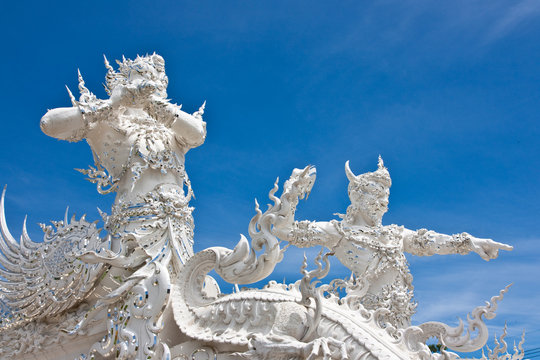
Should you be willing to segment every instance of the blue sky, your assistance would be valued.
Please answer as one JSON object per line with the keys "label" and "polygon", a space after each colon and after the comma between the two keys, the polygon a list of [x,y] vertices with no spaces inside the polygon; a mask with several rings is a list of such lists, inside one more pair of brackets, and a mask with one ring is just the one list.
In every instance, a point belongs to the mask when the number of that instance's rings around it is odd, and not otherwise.
{"label": "blue sky", "polygon": [[[487,263],[476,255],[421,258],[410,257],[419,309],[414,321],[441,320],[453,323],[509,283],[514,283],[491,326],[498,333],[507,320],[511,341],[527,331],[526,348],[540,347],[540,270],[539,179],[540,50],[540,3],[532,0],[456,1],[448,2],[424,1],[283,1],[261,2],[238,1],[56,2],[7,2],[0,14],[0,28],[3,35],[1,96],[0,183],[8,183],[7,218],[13,233],[18,234],[25,214],[29,215],[30,233],[36,241],[41,235],[36,223],[61,218],[67,204],[76,214],[98,219],[96,208],[109,209],[113,198],[99,196],[93,186],[72,168],[84,168],[93,161],[86,143],[69,144],[42,135],[38,121],[48,108],[70,106],[64,83],[75,91],[79,67],[90,90],[105,98],[103,53],[111,60],[155,51],[164,56],[170,82],[169,97],[192,113],[207,99],[206,117],[208,132],[206,144],[187,153],[187,167],[195,191],[196,251],[212,245],[234,246],[253,214],[253,198],[263,203],[276,177],[286,179],[293,168],[313,164],[318,168],[317,181],[309,200],[300,204],[297,218],[327,220],[336,212],[344,212],[348,203],[344,165],[347,159],[356,173],[375,170],[378,154],[382,155],[393,179],[389,211],[383,222],[401,224],[413,229],[426,228],[449,234],[463,231],[515,245],[515,250]],[[298,277],[299,252],[290,251],[274,278],[292,280]],[[335,277],[347,274],[336,266]]]}

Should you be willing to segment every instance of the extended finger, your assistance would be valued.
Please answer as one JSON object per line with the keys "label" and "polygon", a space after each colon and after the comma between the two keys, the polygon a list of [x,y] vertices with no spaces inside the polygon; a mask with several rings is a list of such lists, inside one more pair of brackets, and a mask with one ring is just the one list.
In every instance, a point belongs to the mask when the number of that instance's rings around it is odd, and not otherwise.
{"label": "extended finger", "polygon": [[513,246],[506,244],[502,243],[498,243],[498,241],[496,244],[498,248],[502,250],[511,251],[513,250]]}

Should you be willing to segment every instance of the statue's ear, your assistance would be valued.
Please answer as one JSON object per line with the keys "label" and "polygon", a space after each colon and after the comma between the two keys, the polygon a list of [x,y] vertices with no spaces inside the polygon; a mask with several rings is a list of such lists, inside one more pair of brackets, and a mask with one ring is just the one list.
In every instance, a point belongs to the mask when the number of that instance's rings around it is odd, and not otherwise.
{"label": "statue's ear", "polygon": [[48,111],[42,118],[40,124],[41,130],[47,135],[62,140],[77,141],[81,140],[80,135],[85,130],[85,123],[82,115],[80,111],[77,107],[72,107],[68,108],[58,108]]}

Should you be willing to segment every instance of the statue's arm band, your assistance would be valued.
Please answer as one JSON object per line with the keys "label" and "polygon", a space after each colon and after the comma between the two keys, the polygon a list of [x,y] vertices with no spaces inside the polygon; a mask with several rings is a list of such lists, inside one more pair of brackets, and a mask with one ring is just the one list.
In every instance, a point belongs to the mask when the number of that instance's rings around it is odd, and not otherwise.
{"label": "statue's arm band", "polygon": [[324,244],[324,232],[316,225],[314,221],[309,221],[305,220],[303,221],[295,221],[293,225],[291,230],[288,235],[288,239],[289,243],[295,246],[303,248],[306,247],[311,247]]}
{"label": "statue's arm band", "polygon": [[472,238],[469,234],[465,233],[456,234],[451,236],[439,234],[433,231],[429,231],[426,229],[419,229],[410,239],[408,249],[410,253],[420,256],[430,256],[436,254],[466,254],[473,250],[472,242]]}

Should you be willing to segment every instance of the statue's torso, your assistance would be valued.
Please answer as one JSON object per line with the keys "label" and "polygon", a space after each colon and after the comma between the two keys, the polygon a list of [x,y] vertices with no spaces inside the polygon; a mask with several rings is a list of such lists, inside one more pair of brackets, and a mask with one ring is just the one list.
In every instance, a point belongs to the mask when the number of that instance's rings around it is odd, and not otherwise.
{"label": "statue's torso", "polygon": [[[191,188],[184,166],[184,154],[186,150],[178,142],[173,131],[163,123],[153,118],[140,108],[121,108],[108,117],[98,119],[89,125],[87,140],[92,149],[97,163],[106,170],[116,184],[117,197],[106,225],[109,234],[120,241],[129,241],[132,247],[138,246],[153,259],[164,253],[168,247],[172,246],[177,257],[183,263],[193,255],[193,219],[191,215],[192,209],[188,205],[191,195]],[[122,238],[127,233],[131,234],[128,240]]]}
{"label": "statue's torso", "polygon": [[401,228],[397,226],[364,227],[360,226],[344,226],[340,224],[337,229],[342,235],[340,242],[333,249],[338,259],[355,274],[355,284],[348,290],[348,295],[358,296],[364,307],[374,310],[381,307],[389,308],[394,318],[390,320],[399,327],[410,321],[410,317],[414,312],[415,305],[412,301],[412,276],[408,268],[408,264],[403,251],[403,243]]}
{"label": "statue's torso", "polygon": [[120,199],[131,200],[137,196],[154,190],[157,185],[164,183],[170,183],[183,184],[187,179],[184,167],[184,155],[187,150],[177,141],[174,133],[171,128],[153,118],[141,108],[121,108],[108,115],[94,120],[90,119],[87,140],[92,149],[97,163],[107,170],[112,179],[118,183],[117,194],[117,204]]}

